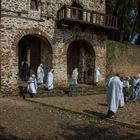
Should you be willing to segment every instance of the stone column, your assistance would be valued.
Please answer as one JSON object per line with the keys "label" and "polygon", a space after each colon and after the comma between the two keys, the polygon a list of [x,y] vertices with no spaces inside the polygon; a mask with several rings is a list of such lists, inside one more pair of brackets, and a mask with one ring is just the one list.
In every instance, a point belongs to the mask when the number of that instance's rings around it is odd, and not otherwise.
{"label": "stone column", "polygon": [[95,67],[99,67],[100,69],[101,74],[102,76],[101,83],[104,83],[106,74],[106,49],[105,45],[106,47],[105,42],[101,42],[100,40],[99,45],[101,46],[97,46],[95,49],[96,55]]}
{"label": "stone column", "polygon": [[84,48],[80,43],[80,57],[79,70],[79,77],[80,83],[84,83],[84,78],[85,64],[85,59],[84,55],[85,57]]}
{"label": "stone column", "polygon": [[41,16],[45,16],[47,11],[47,5],[44,0],[41,4]]}
{"label": "stone column", "polygon": [[63,43],[56,43],[55,46],[55,50],[53,50],[53,61],[54,77],[54,82],[55,86],[66,86],[67,84],[67,79],[68,81],[67,74],[67,56],[64,51],[65,46],[64,45]]}
{"label": "stone column", "polygon": [[30,47],[27,47],[27,61],[29,68],[30,66]]}

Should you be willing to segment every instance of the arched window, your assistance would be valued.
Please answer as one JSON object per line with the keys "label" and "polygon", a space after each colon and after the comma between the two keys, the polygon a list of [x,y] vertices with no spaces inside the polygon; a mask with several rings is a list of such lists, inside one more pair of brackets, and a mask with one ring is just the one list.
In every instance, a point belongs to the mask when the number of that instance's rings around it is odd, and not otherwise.
{"label": "arched window", "polygon": [[38,4],[37,0],[31,0],[30,5],[30,9],[33,10],[38,10]]}

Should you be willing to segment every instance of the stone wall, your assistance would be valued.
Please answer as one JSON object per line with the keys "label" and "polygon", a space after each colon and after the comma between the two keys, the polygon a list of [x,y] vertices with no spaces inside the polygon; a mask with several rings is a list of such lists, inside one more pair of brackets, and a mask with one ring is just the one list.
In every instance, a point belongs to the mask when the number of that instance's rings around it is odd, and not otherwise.
{"label": "stone wall", "polygon": [[[71,0],[49,0],[45,2],[46,6],[46,12],[42,17],[41,7],[40,3],[38,11],[31,11],[30,9],[29,0],[19,0],[21,1],[13,0],[1,1],[2,10],[1,25],[1,32],[0,30],[1,36],[1,75],[2,78],[1,83],[1,91],[9,90],[7,91],[13,91],[17,90],[19,78],[18,75],[19,72],[18,67],[18,44],[22,37],[29,35],[35,35],[48,41],[53,53],[53,57],[52,64],[55,71],[55,83],[60,85],[67,84],[67,50],[71,42],[77,39],[82,39],[87,41],[91,43],[95,52],[96,63],[101,69],[104,76],[105,74],[105,53],[106,55],[105,41],[100,39],[99,40],[100,36],[96,36],[93,32],[89,31],[85,32],[81,32],[81,30],[77,30],[59,29],[56,26],[56,15],[57,11],[62,5],[66,4],[71,5]],[[79,2],[83,8],[100,12],[105,12],[105,0],[102,5],[98,0],[79,0]]]}
{"label": "stone wall", "polygon": [[6,10],[13,11],[23,12],[28,10],[28,0],[23,0],[17,1],[19,0],[2,0],[1,3],[1,8]]}
{"label": "stone wall", "polygon": [[[31,9],[29,8],[30,6],[30,0],[19,0],[21,1],[15,0],[2,0],[1,4],[2,8],[3,9],[13,11],[23,12],[27,12]],[[73,0],[41,0],[42,3],[38,3],[40,4],[38,5],[41,6],[41,4],[44,6],[44,2],[47,6],[45,6],[46,8],[47,14],[54,14],[56,17],[56,12],[61,6],[66,5],[71,5]],[[77,2],[78,3],[85,9],[91,10],[103,13],[105,13],[105,0],[103,0],[103,3],[100,3],[100,0],[76,0]]]}
{"label": "stone wall", "polygon": [[[57,39],[59,38],[59,35],[55,38],[60,41],[58,42],[57,42],[55,47],[60,49],[55,49],[54,52],[54,57],[53,57],[55,61],[54,64],[55,69],[57,69],[56,77],[58,78],[57,81],[59,81],[60,85],[63,80],[61,79],[64,79],[64,82],[67,82],[67,51],[69,46],[72,41],[77,40],[85,40],[91,44],[95,53],[95,66],[99,66],[101,69],[103,77],[105,76],[105,69],[106,51],[105,40],[102,40],[101,42],[99,35],[98,38],[95,34],[80,32],[80,31],[78,32],[66,30],[64,30],[64,32],[62,31],[61,35],[62,38],[61,39]],[[58,58],[59,56],[59,60]],[[64,77],[61,77],[62,76]]]}
{"label": "stone wall", "polygon": [[107,66],[106,64],[107,70],[107,78],[116,73],[118,73],[123,76],[128,76],[126,75],[133,76],[137,74],[140,73],[140,45],[123,44],[118,42],[111,41],[107,41]]}

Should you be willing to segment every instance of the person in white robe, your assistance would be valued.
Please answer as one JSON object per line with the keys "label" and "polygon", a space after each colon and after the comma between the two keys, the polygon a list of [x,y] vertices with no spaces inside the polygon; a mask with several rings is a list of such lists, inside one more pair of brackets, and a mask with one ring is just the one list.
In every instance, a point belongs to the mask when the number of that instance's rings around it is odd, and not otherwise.
{"label": "person in white robe", "polygon": [[27,90],[31,97],[33,97],[33,95],[37,94],[37,82],[35,74],[32,74],[29,78],[27,88]]}
{"label": "person in white robe", "polygon": [[134,76],[132,79],[132,89],[131,94],[129,100],[133,100],[134,99],[136,95],[135,96],[135,92],[137,81],[137,76]]}
{"label": "person in white robe", "polygon": [[[109,92],[110,94],[110,84],[112,80],[114,77],[112,77],[108,79],[106,85],[106,96]],[[107,105],[109,103],[109,99],[107,95]]]}
{"label": "person in white robe", "polygon": [[39,84],[43,84],[44,76],[43,64],[41,64],[38,66],[37,73],[37,83]]}
{"label": "person in white robe", "polygon": [[99,82],[101,78],[101,74],[99,68],[97,68],[99,67],[95,68],[94,73],[94,84],[97,85],[98,85]]}
{"label": "person in white robe", "polygon": [[109,80],[109,81],[107,85],[107,96],[108,112],[107,117],[112,118],[114,118],[114,116],[118,109],[119,105],[120,94],[122,91],[122,84],[118,75],[117,75],[113,77]]}
{"label": "person in white robe", "polygon": [[135,96],[133,100],[134,101],[138,100],[139,98],[140,100],[140,74],[139,74],[135,77],[137,77],[135,88],[135,92],[134,90],[135,94]]}
{"label": "person in white robe", "polygon": [[123,77],[119,78],[121,79],[121,89],[119,102],[119,107],[122,108],[123,108],[125,104],[124,99],[123,86]]}
{"label": "person in white robe", "polygon": [[53,76],[54,70],[52,69],[48,72],[46,84],[45,85],[45,89],[46,87],[49,91],[53,89],[54,88],[53,84],[54,74]]}
{"label": "person in white robe", "polygon": [[77,85],[78,81],[77,83],[78,77],[78,68],[74,68],[74,70],[72,72],[72,78],[74,85]]}

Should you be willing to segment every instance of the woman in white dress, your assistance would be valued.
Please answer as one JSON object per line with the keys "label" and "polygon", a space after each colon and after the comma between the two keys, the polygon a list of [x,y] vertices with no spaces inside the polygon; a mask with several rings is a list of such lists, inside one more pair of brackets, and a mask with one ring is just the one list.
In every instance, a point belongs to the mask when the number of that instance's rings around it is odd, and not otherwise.
{"label": "woman in white dress", "polygon": [[53,87],[53,81],[54,75],[53,77],[54,70],[52,69],[48,72],[47,79],[45,86],[45,89],[46,87],[49,91],[53,89],[54,85]]}
{"label": "woman in white dress", "polygon": [[74,85],[77,85],[78,75],[78,68],[75,68],[72,73],[72,78]]}
{"label": "woman in white dress", "polygon": [[43,84],[44,76],[43,64],[41,64],[38,66],[37,73],[37,80],[38,84]]}
{"label": "woman in white dress", "polygon": [[33,95],[37,94],[37,82],[35,74],[32,74],[28,81],[28,83],[27,90],[31,97],[33,97]]}

